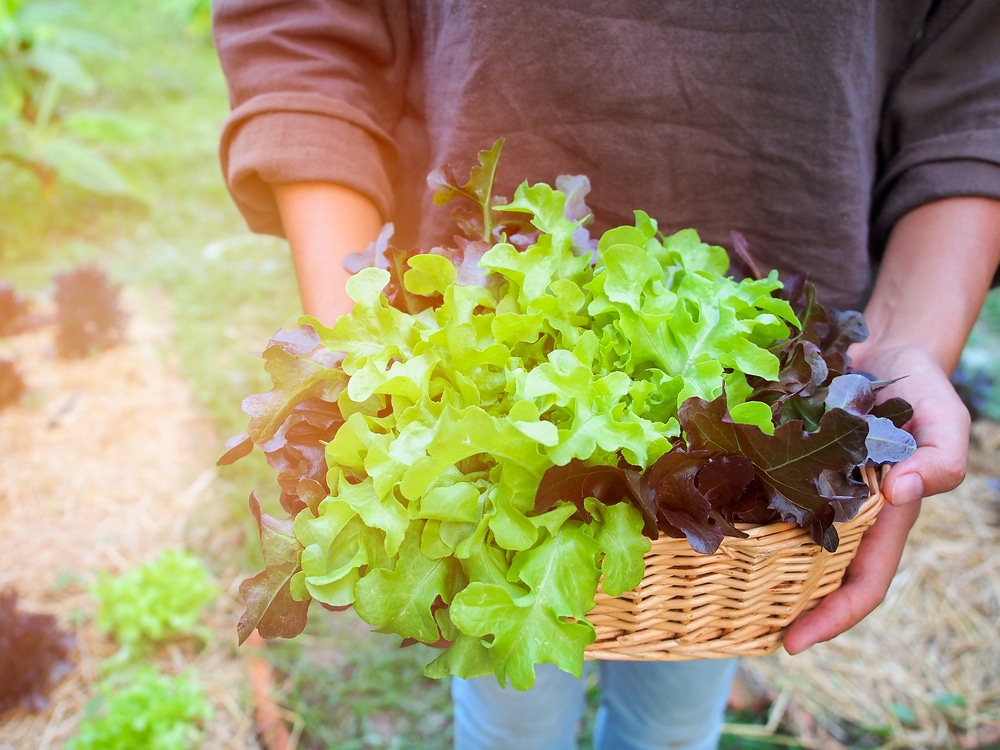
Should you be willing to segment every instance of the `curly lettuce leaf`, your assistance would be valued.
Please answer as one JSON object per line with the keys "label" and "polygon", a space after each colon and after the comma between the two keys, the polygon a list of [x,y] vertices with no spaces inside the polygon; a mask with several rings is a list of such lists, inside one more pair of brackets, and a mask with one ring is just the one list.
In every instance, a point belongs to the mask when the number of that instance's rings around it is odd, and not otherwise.
{"label": "curly lettuce leaf", "polygon": [[291,530],[291,522],[275,519],[262,511],[259,501],[251,493],[250,500],[250,509],[257,523],[265,561],[265,569],[252,578],[241,582],[240,589],[246,608],[237,625],[239,644],[243,643],[255,629],[265,638],[283,637],[291,638],[301,633],[305,628],[310,600],[296,600],[291,594],[291,580],[299,570],[298,555],[301,546]]}
{"label": "curly lettuce leaf", "polygon": [[370,571],[356,583],[354,607],[359,616],[382,631],[394,633],[426,643],[436,643],[441,637],[440,629],[434,614],[434,608],[439,599],[449,603],[455,591],[464,585],[460,564],[452,557],[430,559],[421,552],[420,526],[412,526],[402,545],[391,569],[381,567]]}
{"label": "curly lettuce leaf", "polygon": [[608,596],[618,596],[637,587],[641,582],[645,571],[644,556],[651,548],[651,542],[643,533],[643,517],[631,503],[623,502],[608,505],[589,497],[584,501],[594,520],[593,533],[601,555],[601,588]]}
{"label": "curly lettuce leaf", "polygon": [[587,527],[578,523],[563,525],[554,535],[548,536],[536,547],[515,554],[510,573],[524,584],[524,593],[514,597],[508,588],[488,583],[472,582],[455,596],[450,609],[452,622],[464,633],[485,640],[493,669],[499,683],[521,690],[531,688],[535,679],[534,665],[546,662],[551,663],[572,674],[581,677],[584,648],[595,640],[595,630],[585,616],[593,607],[599,572],[597,561],[599,547]]}

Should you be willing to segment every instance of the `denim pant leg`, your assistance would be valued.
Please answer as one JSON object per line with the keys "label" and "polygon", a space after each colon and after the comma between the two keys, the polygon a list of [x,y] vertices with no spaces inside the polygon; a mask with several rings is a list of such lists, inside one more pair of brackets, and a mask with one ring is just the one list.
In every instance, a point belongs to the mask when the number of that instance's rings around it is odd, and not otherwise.
{"label": "denim pant leg", "polygon": [[731,683],[736,667],[736,659],[688,661],[686,662],[628,662],[600,661],[601,704],[594,729],[595,750],[714,750],[718,746]]}
{"label": "denim pant leg", "polygon": [[536,684],[528,691],[518,691],[511,687],[501,688],[496,678],[491,676],[466,680],[454,678],[452,682],[455,746],[456,750],[576,750],[579,722],[584,710],[584,682],[550,664],[536,666]]}

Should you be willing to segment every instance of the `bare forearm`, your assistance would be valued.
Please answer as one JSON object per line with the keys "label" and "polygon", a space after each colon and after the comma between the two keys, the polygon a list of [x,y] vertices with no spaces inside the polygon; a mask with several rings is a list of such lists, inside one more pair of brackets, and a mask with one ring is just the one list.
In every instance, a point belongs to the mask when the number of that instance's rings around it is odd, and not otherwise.
{"label": "bare forearm", "polygon": [[330,326],[338,316],[350,310],[351,302],[344,290],[349,273],[342,264],[346,256],[363,250],[377,238],[382,225],[382,219],[373,203],[363,195],[337,184],[322,182],[300,182],[272,186],[292,253],[303,311]]}
{"label": "bare forearm", "polygon": [[1000,259],[1000,202],[982,198],[954,198],[925,205],[904,216],[893,230],[870,302],[864,313],[872,335],[860,349],[883,349],[899,346],[921,346],[948,374],[954,369],[973,325],[976,321]]}

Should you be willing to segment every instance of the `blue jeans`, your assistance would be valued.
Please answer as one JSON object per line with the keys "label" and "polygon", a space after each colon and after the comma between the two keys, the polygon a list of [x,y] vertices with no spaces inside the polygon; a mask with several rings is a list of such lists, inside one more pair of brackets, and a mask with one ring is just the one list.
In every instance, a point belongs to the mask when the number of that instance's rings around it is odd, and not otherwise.
{"label": "blue jeans", "polygon": [[[713,750],[718,744],[736,659],[679,662],[634,662],[598,661],[601,701],[594,727],[595,750]],[[528,691],[501,688],[494,676],[468,680],[454,679],[452,685],[455,714],[455,750],[576,750],[579,725],[585,709],[584,682],[548,664],[536,666],[536,685]]]}

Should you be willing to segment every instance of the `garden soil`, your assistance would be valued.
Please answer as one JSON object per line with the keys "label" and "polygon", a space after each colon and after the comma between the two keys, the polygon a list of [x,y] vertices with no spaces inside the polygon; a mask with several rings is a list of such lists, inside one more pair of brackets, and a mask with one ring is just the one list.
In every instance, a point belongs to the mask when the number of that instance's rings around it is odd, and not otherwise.
{"label": "garden soil", "polygon": [[39,713],[16,708],[0,717],[0,750],[42,750],[61,747],[75,732],[100,677],[101,663],[117,651],[115,643],[95,626],[96,604],[88,590],[101,571],[116,575],[151,560],[166,548],[186,548],[209,560],[217,583],[225,592],[206,613],[207,635],[166,645],[150,658],[167,675],[193,670],[212,705],[214,715],[204,728],[204,748],[257,748],[246,652],[236,649],[235,623],[241,610],[236,591],[246,572],[226,566],[224,548],[240,550],[242,530],[225,526],[225,510],[216,506],[214,461],[223,448],[170,361],[166,306],[136,299],[128,291],[122,296],[129,322],[125,344],[76,360],[56,357],[53,326],[44,326],[1,341],[3,355],[13,359],[28,388],[21,404],[0,411],[0,513],[3,519],[3,540],[0,544],[0,590],[16,589],[19,611],[53,614],[74,639],[74,670],[53,688],[50,705]]}
{"label": "garden soil", "polygon": [[[101,662],[116,652],[115,644],[94,626],[95,604],[87,590],[100,571],[117,574],[155,557],[164,548],[185,547],[210,559],[224,594],[207,616],[210,635],[205,643],[181,642],[163,648],[153,658],[165,673],[195,669],[214,707],[214,716],[205,728],[204,748],[259,748],[249,676],[262,666],[252,653],[236,647],[234,625],[242,608],[235,590],[248,572],[227,567],[225,550],[241,548],[243,532],[217,504],[215,461],[222,443],[170,362],[167,307],[125,295],[130,324],[125,344],[80,360],[62,360],[55,355],[52,329],[43,327],[5,340],[0,353],[14,357],[29,390],[20,405],[0,411],[0,507],[4,528],[0,552],[0,589],[16,588],[21,610],[54,614],[75,637],[75,669],[54,688],[48,708],[34,713],[19,708],[0,717],[0,750],[57,749],[74,733],[97,681]],[[768,744],[832,749],[849,747],[978,748],[1000,741],[1000,554],[1000,429],[986,422],[975,426],[970,476],[957,491],[927,500],[885,603],[853,631],[794,658],[780,653],[742,662],[736,707],[769,711],[767,724],[732,724],[731,733]],[[282,711],[273,706],[267,716],[273,723]]]}

